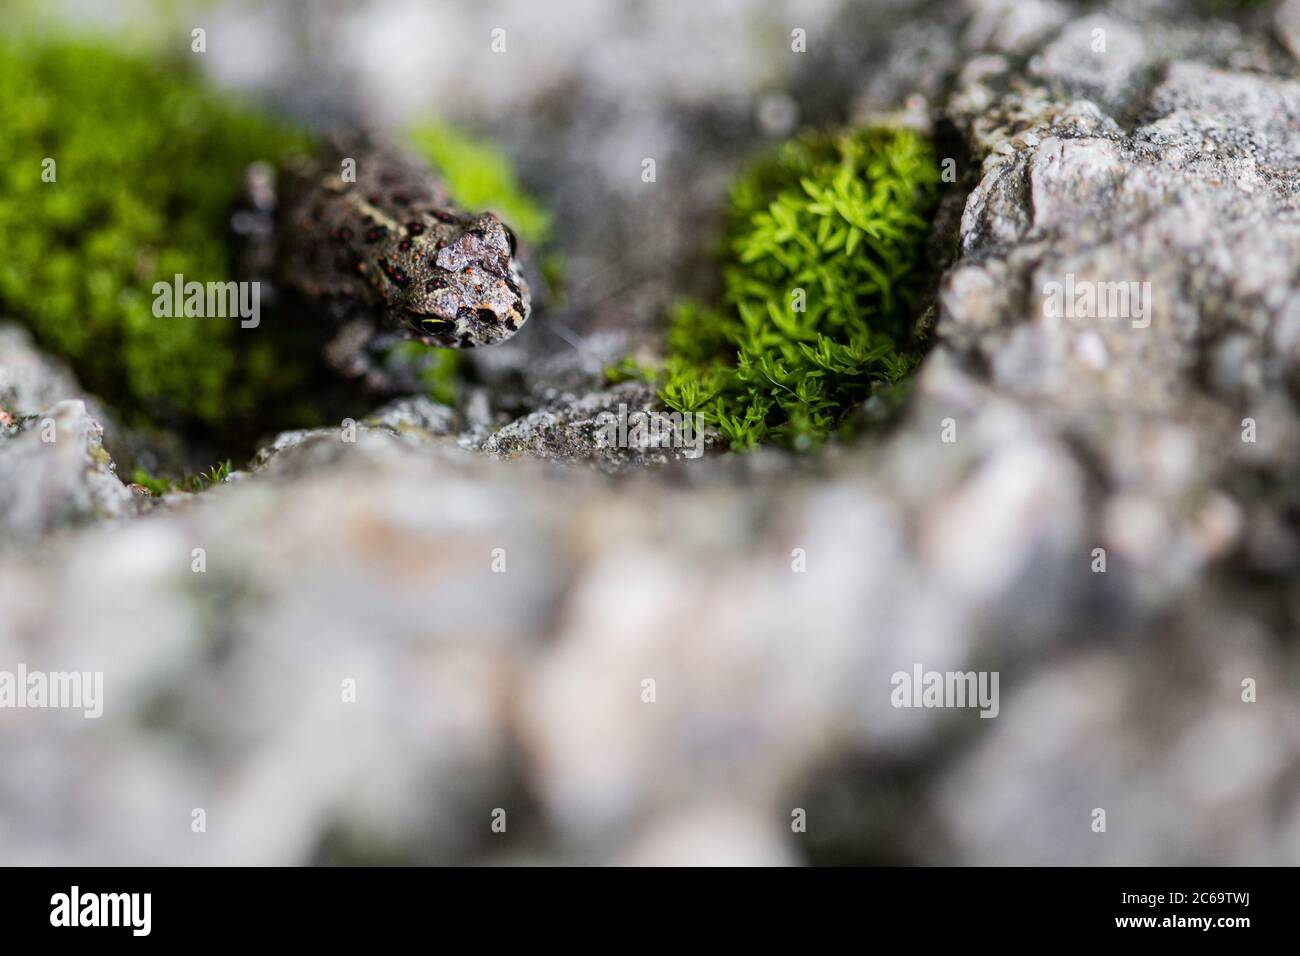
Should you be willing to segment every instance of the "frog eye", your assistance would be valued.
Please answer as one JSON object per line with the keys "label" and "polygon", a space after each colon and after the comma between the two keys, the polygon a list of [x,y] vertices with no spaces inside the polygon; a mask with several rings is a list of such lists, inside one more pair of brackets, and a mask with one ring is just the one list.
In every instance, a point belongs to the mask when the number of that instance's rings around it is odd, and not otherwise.
{"label": "frog eye", "polygon": [[425,318],[420,320],[420,324],[427,333],[436,335],[447,333],[453,331],[455,327],[455,323],[450,320],[439,318]]}
{"label": "frog eye", "polygon": [[517,252],[517,238],[515,232],[508,226],[503,223],[503,228],[505,232],[508,242],[510,254],[513,258]]}

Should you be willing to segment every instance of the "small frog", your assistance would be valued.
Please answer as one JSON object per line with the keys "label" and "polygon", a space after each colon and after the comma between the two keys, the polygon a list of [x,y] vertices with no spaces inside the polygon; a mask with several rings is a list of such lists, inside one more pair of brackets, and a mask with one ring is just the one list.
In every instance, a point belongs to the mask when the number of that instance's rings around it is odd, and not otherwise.
{"label": "small frog", "polygon": [[398,341],[411,338],[444,348],[472,348],[500,343],[518,331],[530,315],[530,294],[520,266],[516,235],[492,212],[469,215],[456,209],[439,177],[420,160],[364,134],[329,136],[315,158],[290,160],[278,172],[265,163],[250,167],[232,227],[242,244],[240,272],[269,279],[272,295],[282,292],[304,300],[331,325],[324,352],[327,363],[348,377],[364,376],[375,390],[387,390],[376,359]]}

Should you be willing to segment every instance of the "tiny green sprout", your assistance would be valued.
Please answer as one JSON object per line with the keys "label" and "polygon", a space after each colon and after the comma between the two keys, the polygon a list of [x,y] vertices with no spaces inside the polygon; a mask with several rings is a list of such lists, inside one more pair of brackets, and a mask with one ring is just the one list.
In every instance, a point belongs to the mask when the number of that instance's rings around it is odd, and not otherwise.
{"label": "tiny green sprout", "polygon": [[231,460],[227,459],[221,463],[211,466],[208,471],[189,476],[185,483],[192,492],[199,493],[226,480],[232,472]]}
{"label": "tiny green sprout", "polygon": [[141,468],[136,468],[131,478],[134,483],[142,486],[154,497],[161,497],[172,492],[183,492],[200,493],[226,480],[232,472],[232,462],[228,459],[210,467],[207,471],[189,475],[178,481],[162,476],[153,475]]}
{"label": "tiny green sprout", "polygon": [[[723,294],[717,306],[689,300],[678,303],[670,315],[667,358],[658,376],[661,401],[678,412],[702,414],[738,451],[773,439],[798,449],[812,448],[838,430],[848,411],[878,389],[902,381],[915,370],[920,357],[908,344],[916,307],[916,278],[939,188],[940,172],[929,143],[914,131],[870,128],[832,134],[809,134],[787,143],[752,166],[733,187],[729,204],[723,260]],[[614,372],[626,376],[633,370],[620,365]]]}

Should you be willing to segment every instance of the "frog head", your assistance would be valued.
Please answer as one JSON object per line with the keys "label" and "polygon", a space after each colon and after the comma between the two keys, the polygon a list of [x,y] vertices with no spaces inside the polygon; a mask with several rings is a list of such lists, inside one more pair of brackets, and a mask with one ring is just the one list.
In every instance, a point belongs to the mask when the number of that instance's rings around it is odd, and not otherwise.
{"label": "frog head", "polygon": [[408,224],[406,232],[427,233],[427,238],[416,247],[414,256],[404,262],[400,253],[382,267],[396,269],[403,282],[389,304],[396,317],[419,336],[441,347],[468,348],[496,344],[515,334],[530,314],[530,295],[516,256],[516,237],[494,213],[484,213],[470,217],[432,216],[422,230]]}

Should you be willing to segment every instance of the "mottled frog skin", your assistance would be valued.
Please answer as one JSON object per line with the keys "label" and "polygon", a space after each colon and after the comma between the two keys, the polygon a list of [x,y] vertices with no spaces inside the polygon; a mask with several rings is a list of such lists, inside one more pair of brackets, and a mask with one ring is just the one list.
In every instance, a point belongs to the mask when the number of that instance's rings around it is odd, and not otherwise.
{"label": "mottled frog skin", "polygon": [[[493,213],[467,214],[458,210],[435,173],[416,158],[364,135],[334,136],[326,141],[316,158],[290,162],[275,176],[266,166],[249,170],[243,202],[247,214],[236,218],[236,230],[250,240],[244,270],[271,274],[274,288],[308,300],[328,325],[326,355],[331,364],[349,376],[367,372],[366,350],[398,338],[414,338],[445,348],[473,348],[502,342],[520,329],[530,314],[530,295],[519,264],[514,233]],[[355,163],[355,177],[346,175],[348,159]]]}

